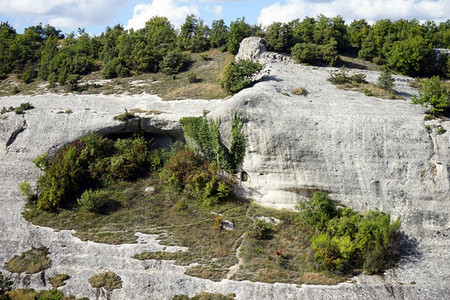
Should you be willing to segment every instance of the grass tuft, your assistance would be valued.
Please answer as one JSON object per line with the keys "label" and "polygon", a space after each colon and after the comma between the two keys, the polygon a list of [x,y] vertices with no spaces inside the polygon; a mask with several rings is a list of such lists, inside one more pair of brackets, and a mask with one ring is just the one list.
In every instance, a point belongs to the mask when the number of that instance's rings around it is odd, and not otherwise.
{"label": "grass tuft", "polygon": [[36,248],[32,246],[32,249],[21,254],[15,256],[5,264],[4,268],[12,273],[19,273],[34,274],[49,268],[52,264],[51,260],[46,257],[49,253],[48,248],[44,247]]}
{"label": "grass tuft", "polygon": [[115,289],[121,289],[122,287],[122,281],[120,276],[111,271],[107,271],[94,275],[88,279],[88,281],[93,288],[103,288],[107,290],[107,291],[111,291]]}

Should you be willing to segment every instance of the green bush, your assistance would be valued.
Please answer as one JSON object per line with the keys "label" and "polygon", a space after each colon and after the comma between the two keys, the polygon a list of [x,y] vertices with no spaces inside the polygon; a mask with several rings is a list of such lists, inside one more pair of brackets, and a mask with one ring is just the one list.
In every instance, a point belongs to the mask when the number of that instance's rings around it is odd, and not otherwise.
{"label": "green bush", "polygon": [[226,181],[217,175],[218,170],[215,164],[210,164],[193,151],[184,149],[177,152],[167,163],[161,173],[161,178],[174,188],[180,191],[183,191],[195,199],[203,205],[208,206],[213,206],[227,199],[231,193],[231,189]]}
{"label": "green bush", "polygon": [[443,126],[439,126],[437,132],[438,135],[441,135],[447,132],[447,131]]}
{"label": "green bush", "polygon": [[388,91],[391,91],[394,85],[394,81],[395,81],[389,69],[387,68],[383,68],[378,78],[378,86]]}
{"label": "green bush", "polygon": [[316,192],[310,200],[300,202],[299,207],[301,218],[312,227],[311,248],[314,253],[314,259],[319,270],[326,270],[344,273],[360,268],[369,274],[378,273],[387,268],[394,266],[399,257],[396,241],[400,224],[399,219],[391,223],[390,215],[375,211],[370,211],[363,215],[355,212],[348,208],[342,208],[336,209],[333,204],[323,192]]}
{"label": "green bush", "polygon": [[76,199],[81,208],[87,210],[97,213],[101,212],[105,206],[111,202],[111,193],[107,191],[103,190],[94,190],[88,189],[83,192],[80,198]]}
{"label": "green bush", "polygon": [[24,103],[21,103],[19,106],[19,107],[14,108],[15,115],[16,114],[25,114],[23,113],[27,110],[33,109],[34,107],[33,105],[28,102]]}
{"label": "green bush", "polygon": [[124,110],[126,111],[122,114],[113,117],[115,118],[112,119],[117,120],[122,122],[126,122],[131,119],[135,118],[137,117],[133,114],[135,113],[129,113],[127,109]]}
{"label": "green bush", "polygon": [[255,239],[261,240],[270,239],[272,235],[273,230],[272,225],[262,220],[256,219],[252,225],[248,228],[247,233],[249,236]]}
{"label": "green bush", "polygon": [[20,89],[16,86],[18,85],[14,85],[12,92],[13,95],[19,94],[20,93]]}
{"label": "green bush", "polygon": [[223,78],[220,83],[222,87],[230,93],[236,93],[245,88],[251,86],[254,82],[254,77],[257,73],[261,71],[263,67],[260,63],[247,60],[240,60],[237,62],[232,62],[228,64],[225,68]]}
{"label": "green bush", "polygon": [[34,163],[45,172],[38,180],[37,187],[39,194],[37,205],[40,209],[56,211],[60,206],[73,205],[85,190],[102,188],[121,180],[133,180],[145,176],[149,172],[158,169],[162,164],[160,153],[150,153],[148,144],[143,137],[135,136],[133,138],[114,141],[97,135],[93,134],[82,138],[60,149],[54,157],[49,158],[45,155],[37,158]]}
{"label": "green bush", "polygon": [[77,74],[71,74],[67,77],[66,84],[68,91],[77,91],[78,89],[78,83],[79,75]]}
{"label": "green bush", "polygon": [[36,300],[60,300],[64,299],[64,294],[60,291],[59,291],[55,288],[47,291],[41,291],[33,298]]}
{"label": "green bush", "polygon": [[9,277],[4,276],[2,272],[0,272],[0,300],[9,300],[11,299],[9,295],[7,294],[12,288],[12,282]]}
{"label": "green bush", "polygon": [[439,77],[437,75],[423,81],[423,89],[419,92],[419,96],[412,96],[412,102],[416,104],[431,105],[432,107],[429,111],[430,114],[435,115],[439,115],[443,113],[447,109],[450,107],[450,92],[446,88],[441,86]]}
{"label": "green bush", "polygon": [[19,183],[18,187],[23,196],[25,196],[26,199],[29,204],[36,203],[38,198],[37,194],[33,192],[33,191],[30,184],[25,180],[23,182]]}
{"label": "green bush", "polygon": [[160,63],[159,67],[163,73],[170,74],[176,74],[187,66],[187,65],[191,60],[190,56],[182,53],[181,51],[177,50],[172,50],[174,51],[169,51],[167,54]]}
{"label": "green bush", "polygon": [[193,72],[189,72],[187,76],[188,76],[188,82],[190,83],[194,83],[198,81],[197,74]]}

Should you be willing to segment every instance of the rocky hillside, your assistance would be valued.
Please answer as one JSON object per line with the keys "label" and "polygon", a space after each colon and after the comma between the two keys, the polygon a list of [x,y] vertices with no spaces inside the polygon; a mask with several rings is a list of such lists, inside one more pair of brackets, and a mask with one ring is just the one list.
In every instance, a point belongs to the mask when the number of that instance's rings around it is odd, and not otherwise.
{"label": "rocky hillside", "polygon": [[[408,86],[409,78],[396,76],[395,88],[407,100],[385,100],[367,96],[358,92],[341,90],[327,81],[331,68],[296,65],[286,57],[267,52],[257,39],[243,40],[239,57],[251,57],[265,63],[265,70],[254,87],[244,90],[227,100],[186,100],[166,102],[152,95],[126,96],[120,95],[62,96],[54,95],[2,97],[0,106],[16,107],[25,102],[31,102],[36,107],[22,115],[7,113],[0,116],[0,176],[2,180],[0,198],[0,270],[5,273],[2,265],[14,255],[38,246],[48,246],[53,264],[47,271],[34,275],[13,275],[14,287],[49,288],[47,279],[55,274],[66,273],[72,277],[61,290],[79,297],[122,299],[168,299],[177,294],[194,295],[202,291],[236,294],[236,299],[444,299],[450,292],[450,218],[450,120],[424,121],[424,108],[410,103],[410,96],[417,92]],[[178,119],[187,116],[199,116],[209,110],[208,116],[221,118],[225,129],[229,125],[232,113],[237,110],[245,117],[244,129],[247,145],[239,191],[243,195],[267,206],[293,208],[299,200],[318,190],[327,191],[332,199],[360,211],[377,208],[401,219],[404,233],[405,255],[396,269],[387,271],[383,276],[357,276],[352,281],[333,286],[302,286],[229,281],[214,282],[184,275],[185,267],[175,266],[169,261],[137,261],[130,257],[137,252],[162,250],[153,235],[139,235],[139,244],[115,246],[80,241],[67,231],[58,232],[29,224],[20,216],[25,201],[17,190],[17,184],[25,179],[34,184],[40,174],[31,161],[39,154],[52,151],[89,132],[111,133],[128,132],[140,129],[152,134],[164,144],[184,137]],[[86,279],[107,269],[121,275],[123,287],[108,294],[90,287]],[[124,108],[137,111],[141,118],[124,123],[112,119],[122,113]],[[309,93],[305,96],[291,94],[291,89],[302,86]],[[368,81],[376,82],[379,73],[357,70],[366,74]],[[449,130],[443,134],[437,134],[437,124]],[[425,125],[430,125],[431,131],[425,130]],[[226,141],[228,129],[223,132]]]}

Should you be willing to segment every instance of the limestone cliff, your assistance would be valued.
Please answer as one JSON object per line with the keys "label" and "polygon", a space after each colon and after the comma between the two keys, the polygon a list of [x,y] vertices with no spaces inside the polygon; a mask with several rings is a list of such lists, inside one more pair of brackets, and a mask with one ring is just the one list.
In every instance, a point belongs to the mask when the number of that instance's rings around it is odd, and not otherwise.
{"label": "limestone cliff", "polygon": [[[44,274],[44,279],[58,273],[67,273],[73,278],[61,290],[79,296],[97,297],[85,279],[100,271],[111,270],[122,276],[123,288],[112,293],[112,299],[169,299],[175,294],[188,294],[192,296],[202,291],[236,293],[238,299],[443,299],[450,294],[450,219],[450,124],[448,120],[423,121],[425,108],[411,104],[408,99],[415,91],[408,87],[407,78],[396,76],[396,87],[408,100],[384,100],[353,92],[340,90],[326,80],[331,69],[292,64],[292,60],[280,55],[266,52],[258,39],[243,41],[258,50],[242,47],[241,52],[265,64],[265,71],[256,85],[226,100],[164,102],[154,96],[68,96],[46,95],[33,97],[17,96],[0,99],[0,106],[14,106],[30,101],[36,108],[21,116],[10,113],[3,115],[0,121],[0,177],[2,181],[0,197],[0,267],[13,256],[34,246],[44,245],[50,248],[53,267]],[[161,249],[153,236],[140,235],[141,244],[114,246],[81,241],[66,231],[57,232],[29,224],[21,218],[24,201],[17,191],[17,184],[25,179],[34,182],[40,174],[31,162],[38,154],[49,152],[89,132],[111,133],[140,129],[159,136],[168,136],[170,140],[183,139],[179,119],[186,116],[199,116],[207,109],[212,117],[221,117],[225,144],[232,113],[238,109],[245,118],[244,128],[247,144],[247,151],[242,168],[248,175],[248,180],[242,183],[239,192],[265,205],[292,208],[299,200],[317,190],[327,191],[333,199],[361,211],[378,208],[402,219],[402,230],[407,234],[412,251],[402,259],[398,267],[381,276],[356,276],[355,281],[333,286],[298,286],[286,284],[267,284],[224,280],[218,283],[183,275],[185,267],[174,266],[171,262],[139,261],[129,258],[137,252]],[[159,115],[142,115],[141,119],[123,123],[113,120],[113,116],[123,112],[123,108],[164,111]],[[13,278],[17,287],[48,288],[39,273],[26,279],[23,275]],[[439,136],[434,129],[430,134],[424,127],[425,123],[433,125],[438,123],[449,131]],[[305,87],[309,93],[306,97],[290,94],[293,87]],[[362,71],[372,83],[377,80],[378,72]],[[72,109],[71,114],[57,112]]]}

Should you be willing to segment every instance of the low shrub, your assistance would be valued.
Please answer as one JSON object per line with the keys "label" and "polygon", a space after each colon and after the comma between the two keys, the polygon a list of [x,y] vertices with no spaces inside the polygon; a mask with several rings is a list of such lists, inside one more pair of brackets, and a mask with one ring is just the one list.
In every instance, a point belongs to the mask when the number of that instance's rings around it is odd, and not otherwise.
{"label": "low shrub", "polygon": [[439,126],[437,132],[438,135],[441,135],[447,132],[447,131],[443,126]]}
{"label": "low shrub", "polygon": [[125,112],[119,115],[113,117],[115,118],[112,119],[122,122],[126,122],[130,120],[131,119],[136,118],[135,114],[133,113],[128,112],[128,110],[124,108]]}
{"label": "low shrub", "polygon": [[197,74],[193,72],[189,72],[187,76],[188,78],[188,82],[190,83],[194,83],[198,81]]}
{"label": "low shrub", "polygon": [[115,289],[121,289],[122,287],[122,281],[120,276],[111,271],[107,271],[94,275],[88,279],[88,281],[93,288],[103,288],[108,291],[111,291]]}
{"label": "low shrub", "polygon": [[33,191],[30,184],[25,180],[23,182],[19,183],[18,187],[23,196],[25,196],[26,199],[28,204],[36,203],[38,198],[38,195],[35,193]]}
{"label": "low shrub", "polygon": [[263,240],[270,239],[272,234],[273,228],[272,230],[272,225],[262,220],[256,219],[252,225],[248,228],[247,233],[249,236],[255,239],[259,240]]}
{"label": "low shrub", "polygon": [[16,86],[18,85],[14,85],[13,89],[12,90],[12,94],[15,95],[20,93],[20,89]]}
{"label": "low shrub", "polygon": [[249,60],[240,60],[236,62],[230,62],[225,68],[223,78],[220,82],[221,86],[229,93],[236,93],[240,91],[245,88],[250,87],[254,82],[254,78],[257,73],[261,71],[263,67],[260,63]]}
{"label": "low shrub", "polygon": [[16,114],[25,114],[23,113],[27,110],[33,109],[34,107],[33,105],[28,102],[24,103],[21,103],[18,107],[14,108],[15,115]]}
{"label": "low shrub", "polygon": [[83,192],[80,198],[76,199],[81,208],[87,210],[97,213],[101,212],[103,208],[111,202],[111,193],[105,190],[94,190],[88,189]]}

